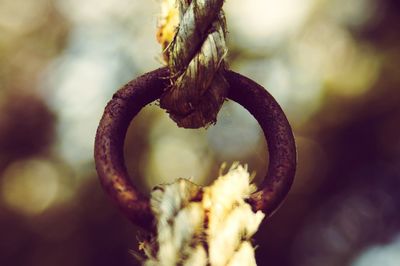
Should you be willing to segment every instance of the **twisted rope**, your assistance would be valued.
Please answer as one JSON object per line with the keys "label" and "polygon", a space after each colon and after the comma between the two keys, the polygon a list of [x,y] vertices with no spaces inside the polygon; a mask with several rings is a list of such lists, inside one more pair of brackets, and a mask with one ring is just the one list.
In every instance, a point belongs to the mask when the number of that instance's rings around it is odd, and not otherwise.
{"label": "twisted rope", "polygon": [[245,201],[256,188],[250,182],[250,176],[246,168],[236,164],[230,170],[227,174],[219,177],[211,186],[202,188],[183,178],[172,184],[159,186],[152,192],[151,205],[157,221],[157,235],[151,242],[142,242],[142,248],[148,256],[144,266],[174,266],[178,265],[197,266],[255,266],[256,264],[251,238],[257,230],[265,215],[261,211],[253,212],[251,206]]}
{"label": "twisted rope", "polygon": [[[161,41],[166,48],[165,54],[171,73],[171,85],[160,99],[160,106],[168,111],[171,117],[180,127],[191,128],[203,127],[215,122],[218,113],[226,97],[228,85],[224,77],[225,63],[225,58],[227,51],[225,40],[226,26],[224,14],[222,10],[224,0],[179,0],[178,7],[180,24],[171,43]],[[160,27],[171,29],[166,24]],[[175,21],[166,19],[165,23]]]}

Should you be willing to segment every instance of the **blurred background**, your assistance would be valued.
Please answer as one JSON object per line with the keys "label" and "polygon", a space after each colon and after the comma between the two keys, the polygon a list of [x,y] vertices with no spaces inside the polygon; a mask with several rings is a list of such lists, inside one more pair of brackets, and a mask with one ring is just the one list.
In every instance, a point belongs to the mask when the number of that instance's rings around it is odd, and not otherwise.
{"label": "blurred background", "polygon": [[[256,237],[258,265],[281,266],[400,266],[400,2],[395,0],[228,0],[225,5],[229,31],[229,63],[232,69],[253,79],[267,88],[283,107],[293,127],[297,141],[299,162],[295,183],[285,203],[273,217],[264,222]],[[93,149],[95,131],[105,105],[115,91],[130,80],[161,65],[161,50],[155,39],[159,1],[117,0],[0,0],[0,266],[67,266],[138,265],[129,250],[137,250],[137,228],[129,223],[114,207],[100,188],[94,168]],[[226,102],[216,125],[206,130],[179,130],[157,106],[146,107],[132,123],[125,144],[126,162],[136,185],[146,192],[157,184],[185,177],[199,184],[209,184],[216,176],[221,163],[238,161],[249,164],[249,170],[257,172],[255,183],[265,177],[268,155],[261,130],[254,119],[241,106]]]}

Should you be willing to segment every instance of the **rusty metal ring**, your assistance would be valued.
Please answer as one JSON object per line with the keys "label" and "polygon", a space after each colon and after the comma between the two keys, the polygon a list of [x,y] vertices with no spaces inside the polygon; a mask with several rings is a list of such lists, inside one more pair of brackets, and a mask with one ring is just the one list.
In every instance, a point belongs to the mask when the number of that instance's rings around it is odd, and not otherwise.
{"label": "rusty metal ring", "polygon": [[[106,107],[98,128],[95,143],[95,159],[96,167],[102,186],[128,218],[135,224],[150,230],[153,226],[153,218],[148,197],[139,192],[130,181],[124,162],[123,149],[126,132],[131,121],[144,106],[160,98],[165,89],[169,84],[169,69],[161,68],[143,75],[130,82],[116,93]],[[278,208],[284,199],[290,188],[294,179],[296,164],[296,151],[293,133],[285,115],[276,101],[264,88],[253,81],[241,75],[231,71],[227,71],[225,76],[230,86],[228,98],[238,103],[244,107],[253,115],[260,125],[266,138],[269,152],[269,163],[268,172],[258,191],[251,195],[249,202],[255,210],[262,210],[268,215]]]}

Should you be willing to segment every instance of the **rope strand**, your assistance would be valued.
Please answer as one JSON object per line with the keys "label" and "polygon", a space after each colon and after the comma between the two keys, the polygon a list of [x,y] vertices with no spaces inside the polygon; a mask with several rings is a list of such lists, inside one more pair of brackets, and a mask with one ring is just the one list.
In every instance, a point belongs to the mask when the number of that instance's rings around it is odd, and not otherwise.
{"label": "rope strand", "polygon": [[226,24],[224,14],[222,10],[223,0],[179,0],[178,6],[180,22],[175,35],[165,52],[171,72],[171,85],[160,99],[160,106],[168,111],[171,117],[180,127],[191,128],[198,128],[203,127],[215,122],[218,113],[226,97],[228,85],[224,77],[224,71],[226,67],[225,58],[227,51],[225,40],[226,30]]}
{"label": "rope strand", "polygon": [[219,177],[211,186],[203,188],[194,184],[187,180],[181,179],[172,184],[159,186],[152,191],[151,206],[157,221],[157,235],[150,241],[142,241],[142,247],[148,256],[144,266],[174,266],[178,265],[197,266],[256,266],[254,250],[251,239],[256,232],[265,215],[260,211],[254,212],[251,207],[246,201],[252,192],[256,189],[254,185],[250,184],[250,176],[246,168],[235,163],[228,173]]}

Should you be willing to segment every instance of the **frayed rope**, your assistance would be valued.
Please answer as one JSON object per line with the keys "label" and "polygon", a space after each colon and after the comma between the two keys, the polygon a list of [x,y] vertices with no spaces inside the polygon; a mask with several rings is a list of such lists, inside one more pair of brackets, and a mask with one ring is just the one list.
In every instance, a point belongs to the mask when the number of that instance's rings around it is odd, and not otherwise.
{"label": "frayed rope", "polygon": [[251,206],[244,201],[257,189],[254,185],[250,184],[250,176],[246,168],[236,163],[228,173],[219,177],[211,186],[203,188],[185,179],[180,179],[175,183],[156,187],[152,193],[151,200],[152,209],[157,221],[157,234],[152,240],[142,242],[141,247],[148,257],[144,264],[146,266],[173,266],[177,265],[196,266],[251,266],[256,265],[253,246],[251,241],[265,215],[261,211],[253,212]]}

